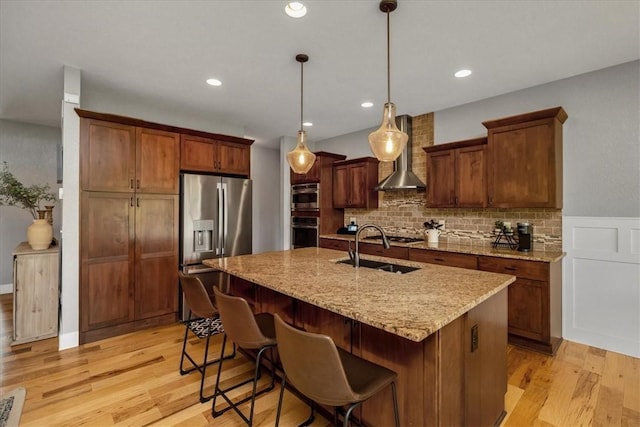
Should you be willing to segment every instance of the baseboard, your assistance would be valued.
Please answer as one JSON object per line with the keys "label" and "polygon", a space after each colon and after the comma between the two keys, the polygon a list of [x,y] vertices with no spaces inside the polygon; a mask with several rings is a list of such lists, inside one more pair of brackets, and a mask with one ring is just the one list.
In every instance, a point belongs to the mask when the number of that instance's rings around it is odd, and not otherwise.
{"label": "baseboard", "polygon": [[79,343],[79,331],[72,332],[63,334],[59,334],[58,339],[58,350],[61,351],[69,348],[78,347]]}
{"label": "baseboard", "polygon": [[9,294],[13,292],[13,285],[11,284],[3,284],[1,285],[0,286],[0,294]]}

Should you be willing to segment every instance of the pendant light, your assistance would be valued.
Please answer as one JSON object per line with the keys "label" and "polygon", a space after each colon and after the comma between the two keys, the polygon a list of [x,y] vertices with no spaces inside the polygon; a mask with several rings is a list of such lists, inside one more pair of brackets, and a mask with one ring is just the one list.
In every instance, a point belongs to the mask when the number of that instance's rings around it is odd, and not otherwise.
{"label": "pendant light", "polygon": [[387,101],[384,106],[382,122],[380,128],[370,134],[368,138],[371,149],[376,158],[381,161],[394,161],[401,154],[407,143],[408,139],[408,135],[397,128],[396,119],[396,109],[395,104],[390,101],[390,12],[394,11],[397,7],[397,0],[382,0],[379,5],[380,10],[387,14]]}
{"label": "pendant light", "polygon": [[303,128],[303,64],[308,61],[309,57],[305,54],[297,54],[295,60],[301,63],[301,94],[300,109],[301,113],[300,118],[300,129],[298,132],[297,144],[295,148],[287,154],[287,159],[291,168],[294,173],[301,174],[307,173],[311,168],[315,162],[316,156],[314,153],[310,152],[306,145],[306,133]]}

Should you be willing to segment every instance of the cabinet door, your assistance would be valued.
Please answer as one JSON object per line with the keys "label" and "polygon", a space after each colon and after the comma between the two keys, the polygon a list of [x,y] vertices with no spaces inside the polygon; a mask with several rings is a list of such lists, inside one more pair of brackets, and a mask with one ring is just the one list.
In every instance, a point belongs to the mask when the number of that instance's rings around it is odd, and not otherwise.
{"label": "cabinet door", "polygon": [[491,167],[489,173],[489,207],[556,207],[556,184],[555,155],[553,133],[553,126],[548,122],[532,125],[513,126],[503,131],[493,129],[489,139],[489,149],[491,161]]}
{"label": "cabinet door", "polygon": [[[86,332],[90,330],[119,324],[134,320],[134,289],[133,285],[134,263],[133,243],[134,239],[134,218],[135,212],[134,195],[119,193],[82,192],[81,237],[80,318],[81,331]],[[177,264],[172,264],[175,271]]]}
{"label": "cabinet door", "polygon": [[367,197],[370,190],[368,187],[367,172],[367,164],[358,165],[360,164],[351,165],[349,174],[350,176],[350,197],[349,206],[355,208],[367,208]]}
{"label": "cabinet door", "polygon": [[508,313],[509,333],[538,341],[548,342],[550,338],[549,317],[549,288],[547,283],[533,280],[518,278],[508,289]]}
{"label": "cabinet door", "polygon": [[181,135],[181,145],[180,168],[187,171],[214,172],[215,170],[213,160],[215,156],[216,147],[210,139],[186,135]]}
{"label": "cabinet door", "polygon": [[81,119],[80,144],[81,163],[80,167],[81,185],[81,190],[121,192],[134,192],[136,167],[135,158],[135,127],[91,119]]}
{"label": "cabinet door", "polygon": [[426,194],[427,200],[427,205],[435,207],[451,207],[455,206],[455,159],[454,150],[446,150],[427,154],[427,183],[428,189]]}
{"label": "cabinet door", "polygon": [[334,208],[343,208],[349,206],[350,190],[350,171],[349,166],[334,166],[333,189],[333,204]]}
{"label": "cabinet door", "polygon": [[219,172],[237,175],[248,176],[250,175],[250,146],[228,142],[220,141],[216,143],[218,144],[217,158],[214,158],[214,165],[217,161],[218,170]]}
{"label": "cabinet door", "polygon": [[44,338],[56,336],[58,331],[58,316],[59,294],[58,290],[59,252],[49,252],[41,254],[16,255],[14,261],[14,271],[13,344],[28,342]]}
{"label": "cabinet door", "polygon": [[485,153],[486,144],[480,146],[461,148],[456,151],[456,205],[460,207],[485,207],[487,199],[487,187]]}
{"label": "cabinet door", "polygon": [[180,144],[179,134],[143,128],[136,128],[136,191],[146,193],[179,194]]}
{"label": "cabinet door", "polygon": [[179,197],[174,195],[163,195],[137,194],[136,199],[135,246],[135,316],[136,320],[177,312],[178,278],[177,274],[178,258],[178,231]]}

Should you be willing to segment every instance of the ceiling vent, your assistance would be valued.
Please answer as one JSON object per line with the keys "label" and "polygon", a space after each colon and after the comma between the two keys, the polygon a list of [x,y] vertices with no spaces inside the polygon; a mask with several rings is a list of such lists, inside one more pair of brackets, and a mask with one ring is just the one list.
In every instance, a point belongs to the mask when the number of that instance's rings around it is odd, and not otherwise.
{"label": "ceiling vent", "polygon": [[408,115],[396,116],[396,122],[400,130],[406,133],[409,137],[408,141],[404,149],[398,158],[394,162],[394,171],[386,178],[379,183],[374,189],[378,191],[392,191],[412,189],[423,190],[427,187],[411,170],[412,162],[412,117]]}

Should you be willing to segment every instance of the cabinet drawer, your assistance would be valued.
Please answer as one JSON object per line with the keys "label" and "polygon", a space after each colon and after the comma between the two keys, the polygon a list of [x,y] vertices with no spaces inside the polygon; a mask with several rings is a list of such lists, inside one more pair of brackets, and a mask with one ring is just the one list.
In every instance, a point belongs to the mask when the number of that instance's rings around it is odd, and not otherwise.
{"label": "cabinet drawer", "polygon": [[363,243],[359,243],[359,250],[360,254],[366,254],[399,259],[409,259],[409,248],[393,246],[386,250],[381,244]]}
{"label": "cabinet drawer", "polygon": [[335,239],[320,238],[319,243],[319,247],[328,249],[332,249],[344,251],[348,251],[348,241]]}
{"label": "cabinet drawer", "polygon": [[416,249],[412,248],[409,253],[409,259],[414,261],[437,264],[454,267],[473,269],[477,269],[477,257],[474,255],[455,253],[441,251],[422,249]]}
{"label": "cabinet drawer", "polygon": [[478,256],[478,267],[480,270],[507,274],[515,275],[519,278],[528,278],[534,280],[549,281],[549,264],[543,262],[529,261],[494,257]]}

